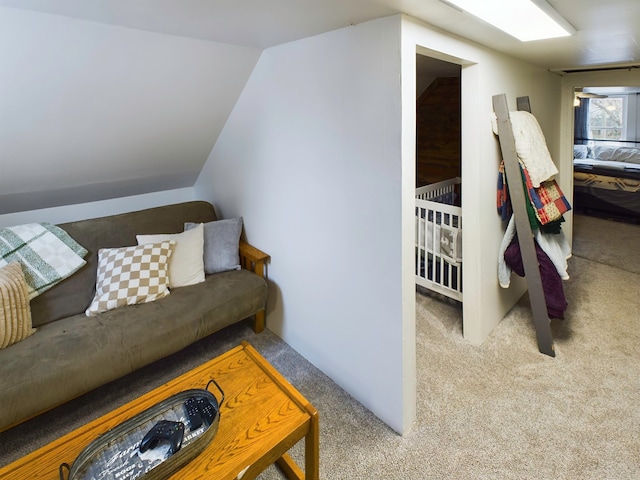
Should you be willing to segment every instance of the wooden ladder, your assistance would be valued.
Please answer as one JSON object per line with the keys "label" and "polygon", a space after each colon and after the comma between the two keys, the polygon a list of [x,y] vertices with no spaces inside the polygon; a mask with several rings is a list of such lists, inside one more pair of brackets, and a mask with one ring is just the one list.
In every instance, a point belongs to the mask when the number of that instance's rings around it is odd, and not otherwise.
{"label": "wooden ladder", "polygon": [[[505,94],[492,96],[493,108],[497,118],[498,134],[513,211],[515,218],[516,228],[527,284],[539,351],[544,354],[555,357],[553,341],[537,256],[534,237],[528,217],[526,207],[526,198],[516,151],[515,142]],[[528,97],[517,97],[517,107],[519,111],[531,111]]]}

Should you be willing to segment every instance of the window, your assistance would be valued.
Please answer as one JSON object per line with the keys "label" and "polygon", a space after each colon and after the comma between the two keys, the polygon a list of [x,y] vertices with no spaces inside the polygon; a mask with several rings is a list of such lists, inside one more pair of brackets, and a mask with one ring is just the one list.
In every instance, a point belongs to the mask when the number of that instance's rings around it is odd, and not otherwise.
{"label": "window", "polygon": [[625,97],[614,97],[610,96],[606,98],[591,98],[589,102],[588,123],[588,138],[594,140],[607,140],[611,141],[622,140],[626,138],[625,126],[626,106]]}

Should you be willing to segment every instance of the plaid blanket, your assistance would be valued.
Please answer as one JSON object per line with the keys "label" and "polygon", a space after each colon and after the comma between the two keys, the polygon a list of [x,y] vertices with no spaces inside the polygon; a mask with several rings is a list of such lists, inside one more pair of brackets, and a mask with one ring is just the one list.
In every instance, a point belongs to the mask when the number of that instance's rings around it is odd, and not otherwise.
{"label": "plaid blanket", "polygon": [[87,262],[82,258],[88,253],[86,249],[73,240],[63,229],[48,223],[33,223],[16,226],[0,228],[0,267],[16,260],[22,265],[28,287],[28,294],[30,300],[47,290],[74,273]]}
{"label": "plaid blanket", "polygon": [[[556,181],[553,179],[540,183],[540,187],[534,187],[528,172],[526,168],[519,164],[521,173],[528,199],[536,218],[542,226],[562,219],[563,214],[570,210],[571,207]],[[498,212],[503,220],[507,220],[511,215],[512,209],[506,179],[504,167],[504,162],[501,162],[499,169],[498,181],[497,206]]]}
{"label": "plaid blanket", "polygon": [[535,213],[542,226],[560,219],[571,207],[557,183],[554,179],[542,182],[538,188],[534,187],[526,169],[521,168],[525,180],[529,199],[534,208]]}

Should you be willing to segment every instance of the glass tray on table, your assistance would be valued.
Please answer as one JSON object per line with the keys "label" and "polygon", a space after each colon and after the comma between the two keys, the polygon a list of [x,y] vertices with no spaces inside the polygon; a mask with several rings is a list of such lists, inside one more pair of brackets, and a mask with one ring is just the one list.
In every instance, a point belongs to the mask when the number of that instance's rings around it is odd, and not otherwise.
{"label": "glass tray on table", "polygon": [[[146,480],[165,479],[176,472],[201,452],[210,442],[217,433],[220,419],[220,407],[224,399],[224,393],[218,384],[212,379],[204,389],[192,389],[183,391],[168,398],[117,426],[95,439],[81,452],[71,466],[63,462],[59,468],[60,480],[96,480],[107,479],[127,480],[142,479]],[[144,437],[161,421],[181,422],[184,428],[184,436],[180,435],[181,441],[175,452],[171,453],[172,444],[167,438],[156,439],[145,449],[140,448]],[[203,420],[202,425],[192,430],[184,401],[192,398],[206,402],[207,408],[212,409],[214,418],[209,422]],[[213,383],[221,394],[220,402],[209,390],[209,386]],[[65,470],[69,474],[65,479]]]}

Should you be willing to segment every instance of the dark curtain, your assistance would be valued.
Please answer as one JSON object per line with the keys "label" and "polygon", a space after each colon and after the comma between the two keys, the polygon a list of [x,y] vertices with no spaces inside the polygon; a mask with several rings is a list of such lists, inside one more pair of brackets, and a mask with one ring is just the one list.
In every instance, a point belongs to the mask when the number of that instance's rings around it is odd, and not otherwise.
{"label": "dark curtain", "polygon": [[574,108],[574,144],[580,145],[587,144],[588,132],[588,122],[589,104],[590,98],[581,98],[579,106]]}

